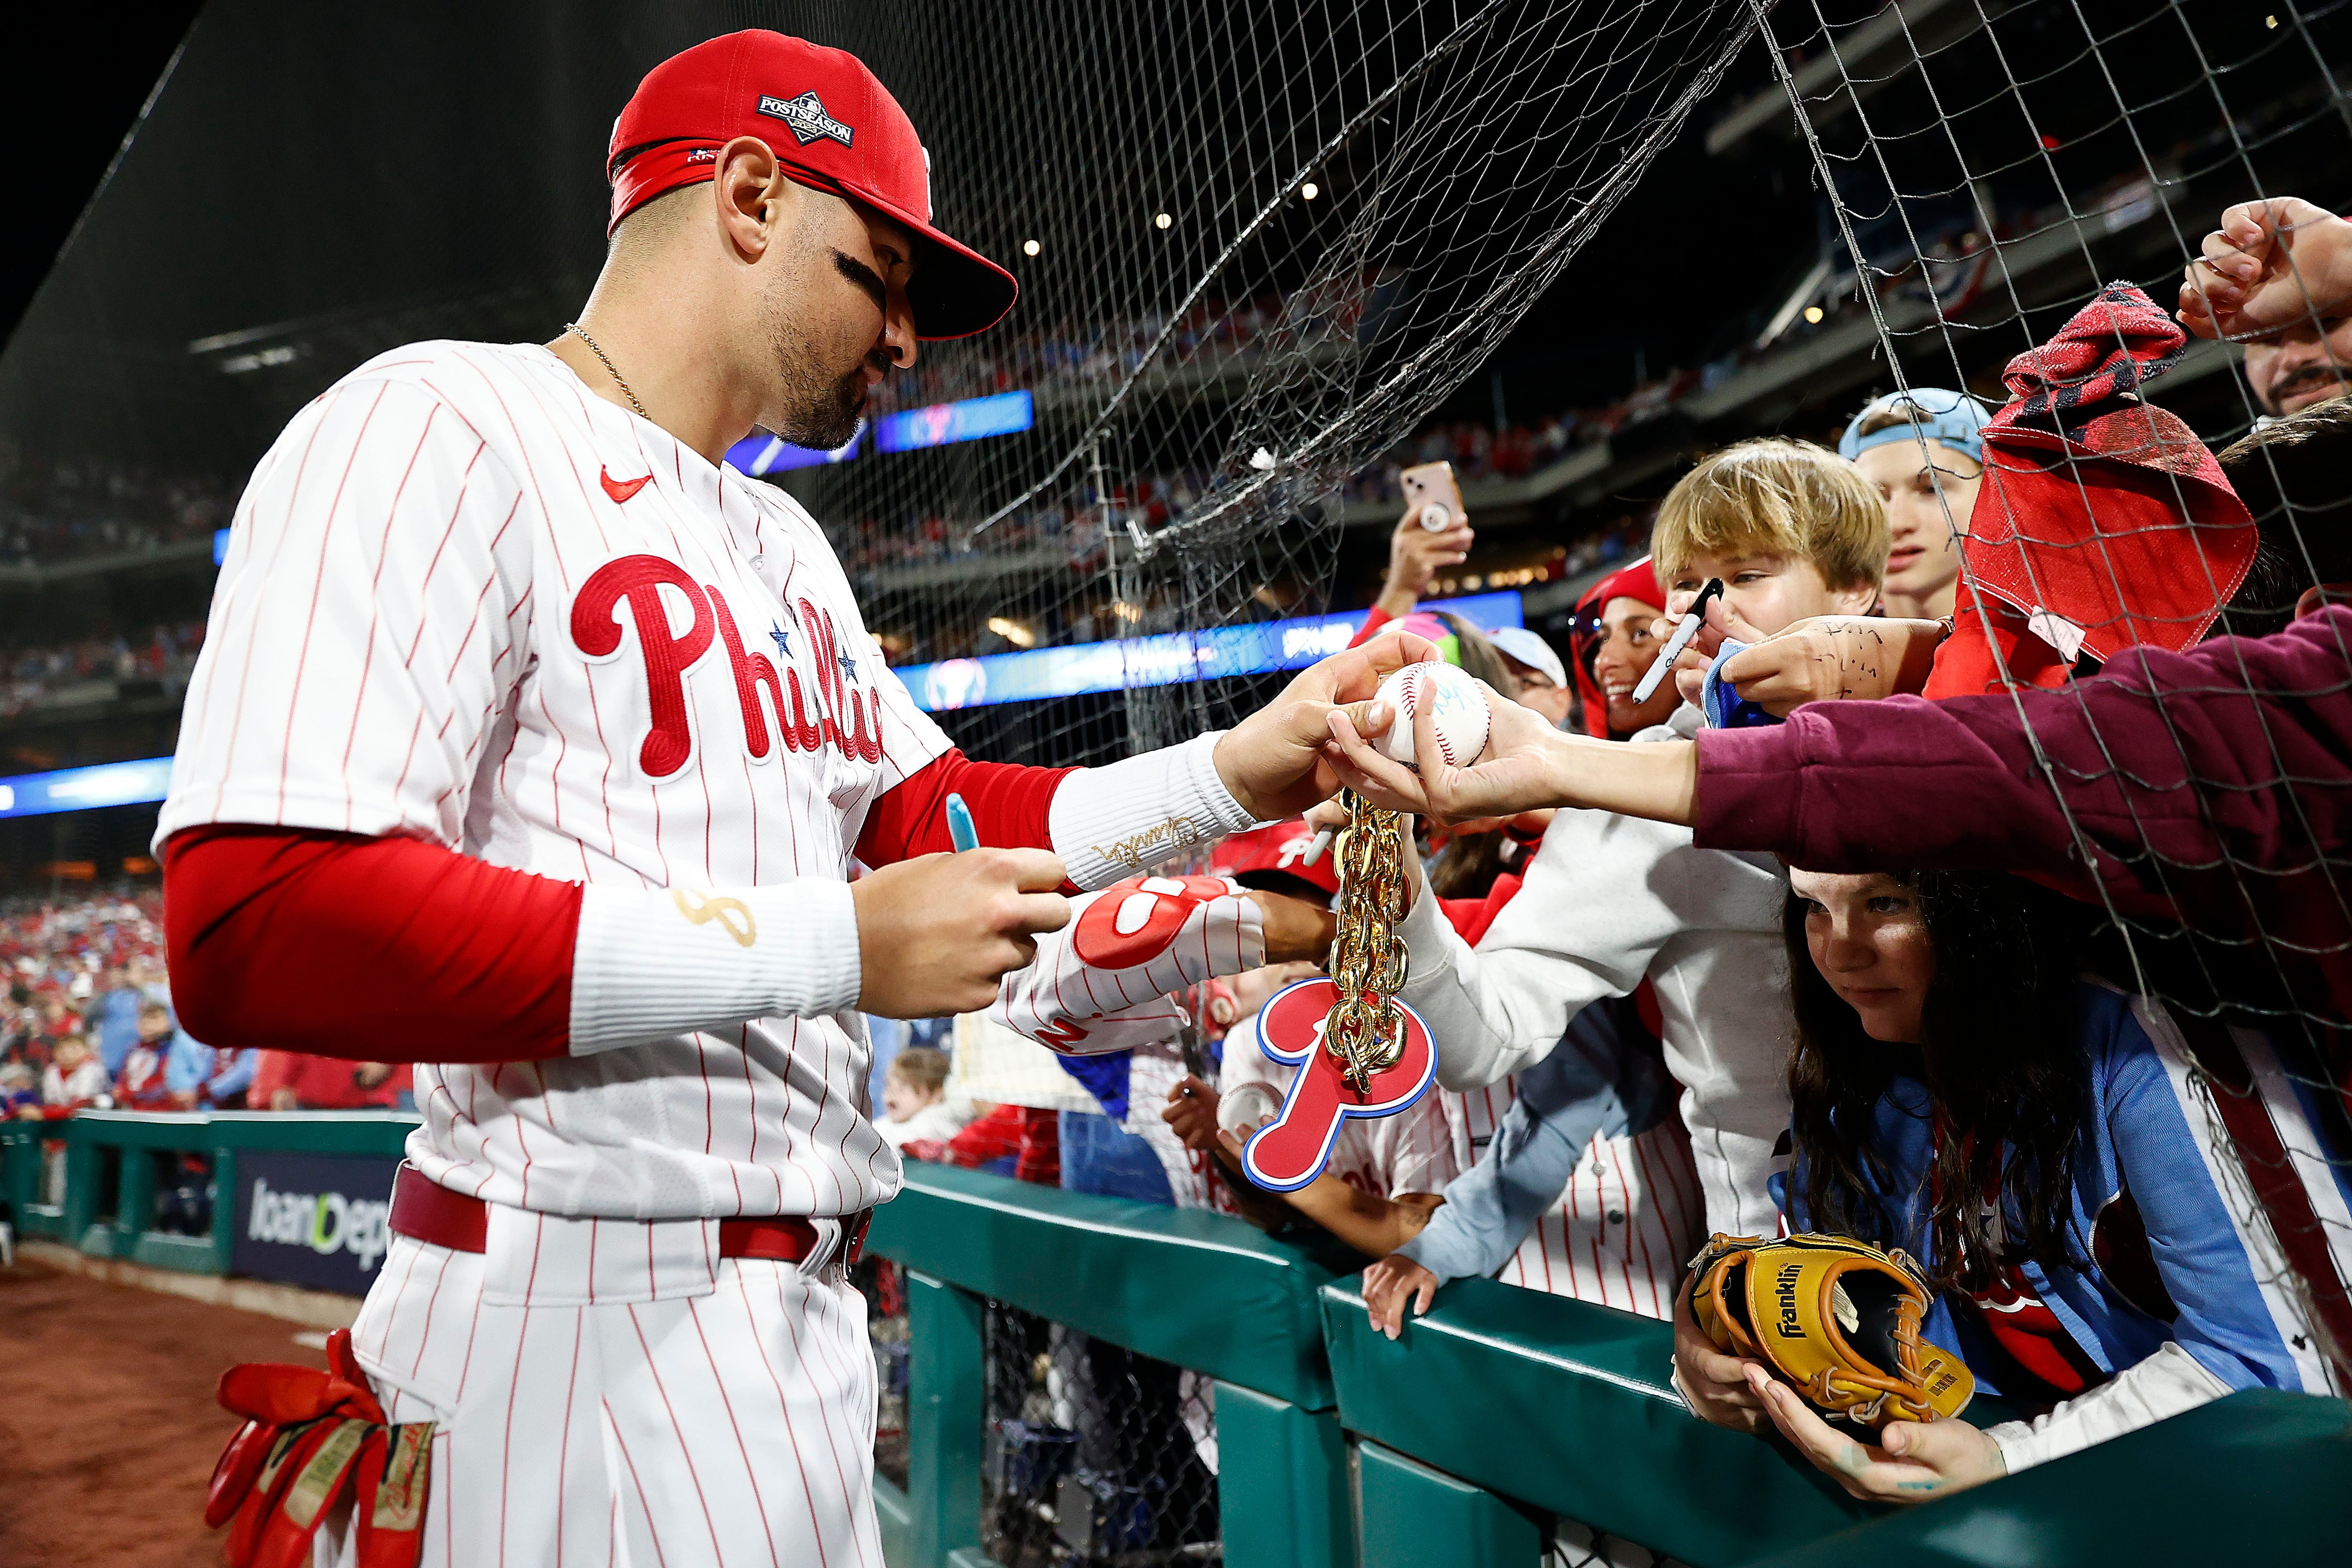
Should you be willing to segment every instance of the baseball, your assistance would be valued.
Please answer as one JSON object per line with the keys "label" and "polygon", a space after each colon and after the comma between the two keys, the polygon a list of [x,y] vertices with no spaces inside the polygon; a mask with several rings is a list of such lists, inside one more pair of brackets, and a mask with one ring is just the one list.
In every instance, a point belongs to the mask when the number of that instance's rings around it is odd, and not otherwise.
{"label": "baseball", "polygon": [[1474,763],[1486,749],[1490,729],[1490,712],[1484,691],[1477,681],[1455,667],[1437,660],[1406,666],[1385,679],[1376,694],[1376,700],[1391,705],[1397,716],[1387,732],[1373,742],[1381,753],[1417,772],[1414,714],[1423,704],[1428,706],[1443,759],[1454,767]]}

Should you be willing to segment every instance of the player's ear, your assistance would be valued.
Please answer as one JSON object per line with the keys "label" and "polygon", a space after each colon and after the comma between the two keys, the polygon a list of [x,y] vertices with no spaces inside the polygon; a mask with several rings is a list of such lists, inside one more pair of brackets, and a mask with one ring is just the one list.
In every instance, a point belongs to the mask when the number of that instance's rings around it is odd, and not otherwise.
{"label": "player's ear", "polygon": [[755,137],[739,136],[719,148],[713,184],[719,223],[730,244],[748,260],[763,255],[797,205],[800,189],[782,174],[780,163],[768,144]]}

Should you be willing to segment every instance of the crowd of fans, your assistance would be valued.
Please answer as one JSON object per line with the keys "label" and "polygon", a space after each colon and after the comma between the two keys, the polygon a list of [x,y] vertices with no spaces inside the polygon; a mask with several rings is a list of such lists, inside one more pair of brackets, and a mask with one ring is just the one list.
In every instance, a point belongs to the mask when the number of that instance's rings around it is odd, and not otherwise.
{"label": "crowd of fans", "polygon": [[160,476],[109,458],[40,465],[20,462],[0,485],[0,564],[31,566],[86,556],[148,552],[166,543],[205,539],[230,521],[235,491],[215,481],[187,476]]}
{"label": "crowd of fans", "polygon": [[0,651],[0,719],[13,717],[70,688],[94,681],[152,680],[184,688],[201,646],[206,623],[199,617],[154,626],[134,636],[118,635],[78,640],[74,642]]}
{"label": "crowd of fans", "polygon": [[877,395],[877,413],[1025,389],[1045,397],[1082,388],[1108,388],[1139,367],[1154,344],[1167,338],[1154,363],[1169,372],[1223,362],[1252,363],[1275,343],[1295,350],[1353,334],[1372,286],[1369,283],[1328,297],[1269,293],[1243,300],[1202,300],[1171,326],[1165,314],[1083,323],[1066,321],[1050,327],[992,333],[972,342],[960,353],[929,353],[912,369],[895,374]]}
{"label": "crowd of fans", "polygon": [[188,1110],[412,1109],[409,1066],[336,1061],[288,1052],[213,1047],[192,1037],[180,1025],[172,1000],[163,938],[161,894],[151,890],[29,903],[0,914],[0,1118],[52,1121],[83,1110]]}

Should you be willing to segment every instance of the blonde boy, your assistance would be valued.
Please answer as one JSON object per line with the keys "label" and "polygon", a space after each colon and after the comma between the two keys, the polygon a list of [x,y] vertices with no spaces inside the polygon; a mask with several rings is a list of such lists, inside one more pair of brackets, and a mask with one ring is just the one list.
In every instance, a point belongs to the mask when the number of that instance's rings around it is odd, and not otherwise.
{"label": "blonde boy", "polygon": [[1811,443],[1769,437],[1741,442],[1705,458],[1674,487],[1658,509],[1652,547],[1653,567],[1668,597],[1667,616],[1679,620],[1711,577],[1724,581],[1724,604],[1736,635],[1753,641],[1814,616],[1866,614],[1878,598],[1889,552],[1889,531],[1884,499],[1853,464]]}

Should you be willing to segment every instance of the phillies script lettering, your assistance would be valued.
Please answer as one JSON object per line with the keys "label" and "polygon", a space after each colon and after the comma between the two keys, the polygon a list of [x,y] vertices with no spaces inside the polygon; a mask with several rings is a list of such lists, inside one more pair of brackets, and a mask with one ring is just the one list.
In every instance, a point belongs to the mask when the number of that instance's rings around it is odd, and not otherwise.
{"label": "phillies script lettering", "polygon": [[[659,556],[637,553],[609,562],[586,580],[572,609],[571,634],[575,644],[593,663],[618,658],[623,645],[623,606],[635,631],[647,681],[651,724],[639,750],[639,764],[650,779],[673,777],[692,759],[693,741],[685,693],[685,676],[719,644],[730,663],[741,715],[745,750],[755,762],[771,756],[770,712],[783,748],[806,753],[828,745],[846,757],[874,763],[881,759],[881,695],[876,689],[855,687],[854,662],[842,658],[834,616],[802,598],[796,610],[814,666],[813,695],[804,689],[798,668],[780,671],[765,654],[748,649],[723,595],[715,585],[699,584],[679,566]],[[689,610],[691,621],[682,631],[674,624],[673,603]]]}

